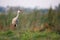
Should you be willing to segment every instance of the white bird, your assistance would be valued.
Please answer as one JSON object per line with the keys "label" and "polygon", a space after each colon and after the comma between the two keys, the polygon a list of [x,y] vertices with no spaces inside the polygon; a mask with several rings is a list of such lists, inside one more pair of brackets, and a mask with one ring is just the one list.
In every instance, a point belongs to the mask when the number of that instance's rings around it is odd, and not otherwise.
{"label": "white bird", "polygon": [[12,19],[12,25],[16,27],[17,25],[19,15],[21,12],[21,10],[18,10],[17,12],[17,16]]}

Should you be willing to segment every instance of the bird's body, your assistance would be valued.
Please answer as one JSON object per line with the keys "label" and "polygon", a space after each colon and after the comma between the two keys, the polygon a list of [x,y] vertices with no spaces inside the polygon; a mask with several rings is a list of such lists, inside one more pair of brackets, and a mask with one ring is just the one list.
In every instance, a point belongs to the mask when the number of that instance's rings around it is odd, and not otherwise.
{"label": "bird's body", "polygon": [[12,19],[12,25],[17,26],[18,22],[18,19],[20,11],[18,9],[17,16]]}
{"label": "bird's body", "polygon": [[18,23],[18,18],[14,17],[16,18],[13,18],[12,23],[12,25],[17,25]]}

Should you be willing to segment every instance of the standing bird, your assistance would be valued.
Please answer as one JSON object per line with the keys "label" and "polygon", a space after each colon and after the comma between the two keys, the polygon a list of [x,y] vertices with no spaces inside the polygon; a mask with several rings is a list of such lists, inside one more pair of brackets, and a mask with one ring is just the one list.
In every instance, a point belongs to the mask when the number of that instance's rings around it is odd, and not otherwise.
{"label": "standing bird", "polygon": [[18,10],[17,12],[17,16],[12,19],[12,24],[15,28],[17,26],[18,22],[18,18],[20,13],[22,13],[22,10]]}

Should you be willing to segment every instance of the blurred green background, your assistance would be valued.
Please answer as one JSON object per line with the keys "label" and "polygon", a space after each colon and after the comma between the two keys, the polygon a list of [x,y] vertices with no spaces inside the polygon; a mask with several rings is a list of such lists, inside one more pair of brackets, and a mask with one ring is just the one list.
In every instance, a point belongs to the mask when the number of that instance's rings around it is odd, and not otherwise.
{"label": "blurred green background", "polygon": [[[18,25],[15,30],[10,30],[9,27],[11,23],[13,18],[16,16],[16,12],[11,9],[13,8],[11,8],[6,12],[0,12],[0,40],[60,40],[60,3],[59,5],[56,9],[52,9],[52,7],[48,8],[50,9],[46,9],[44,10],[43,8],[43,10],[35,8],[30,11],[29,11],[25,9],[24,9],[22,14],[19,15],[19,20]],[[26,13],[26,11],[27,11],[27,12]],[[7,14],[6,15],[6,13],[7,13]]]}

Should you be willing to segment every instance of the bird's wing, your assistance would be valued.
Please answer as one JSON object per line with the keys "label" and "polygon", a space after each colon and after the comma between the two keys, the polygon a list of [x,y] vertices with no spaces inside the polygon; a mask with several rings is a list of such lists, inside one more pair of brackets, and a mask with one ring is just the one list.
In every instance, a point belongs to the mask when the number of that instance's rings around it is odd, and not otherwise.
{"label": "bird's wing", "polygon": [[18,20],[16,20],[16,24],[18,24]]}

